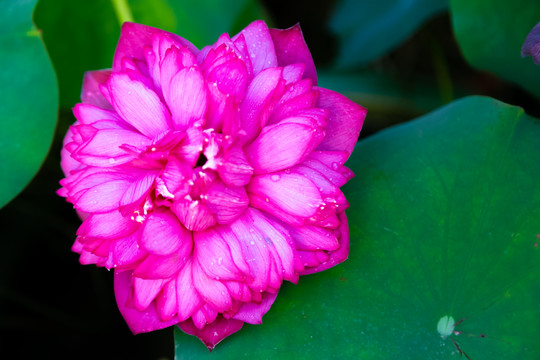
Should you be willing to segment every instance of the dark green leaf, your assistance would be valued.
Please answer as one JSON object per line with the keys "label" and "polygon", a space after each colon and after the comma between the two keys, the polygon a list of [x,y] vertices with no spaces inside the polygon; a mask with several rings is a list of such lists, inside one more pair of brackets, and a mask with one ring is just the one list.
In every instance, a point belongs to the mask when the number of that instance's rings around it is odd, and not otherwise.
{"label": "dark green leaf", "polygon": [[[351,253],[348,261],[326,272],[301,278],[298,285],[285,285],[261,326],[248,326],[217,346],[211,354],[212,359],[345,359],[467,359],[503,359],[537,360],[540,356],[540,308],[537,300],[540,295],[540,189],[537,184],[540,173],[540,121],[525,115],[521,109],[485,97],[473,97],[460,100],[412,122],[383,131],[359,143],[349,163],[357,176],[344,188],[351,206],[348,212],[351,235]],[[209,358],[208,352],[200,340],[176,330],[176,360]],[[450,316],[457,324],[453,330],[446,323]]]}
{"label": "dark green leaf", "polygon": [[446,9],[448,0],[388,0],[370,1],[342,0],[337,7],[330,21],[330,28],[339,38],[341,43],[337,60],[337,67],[351,67],[364,65],[385,54],[392,50],[413,34],[415,30],[428,19]]}
{"label": "dark green leaf", "polygon": [[470,64],[479,69],[491,72],[507,80],[518,84],[535,95],[540,97],[540,67],[536,66],[530,58],[522,59],[521,54],[521,48],[527,35],[540,20],[540,2],[535,0],[479,0],[475,1],[463,0],[450,0],[450,7],[455,35],[466,59]]}
{"label": "dark green leaf", "polygon": [[0,83],[2,87],[2,95],[0,103],[0,208],[13,198],[27,185],[38,170],[49,149],[56,124],[58,103],[56,83],[53,70],[42,43],[39,32],[34,26],[31,19],[33,9],[36,1],[29,0],[23,1],[1,0],[0,6]]}

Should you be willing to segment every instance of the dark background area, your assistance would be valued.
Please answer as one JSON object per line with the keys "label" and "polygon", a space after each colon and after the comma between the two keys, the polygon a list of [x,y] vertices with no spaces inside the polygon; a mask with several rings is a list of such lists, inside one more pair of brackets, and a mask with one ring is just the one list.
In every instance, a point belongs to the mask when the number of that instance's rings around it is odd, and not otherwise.
{"label": "dark background area", "polygon": [[[13,359],[51,358],[89,359],[174,359],[173,333],[171,328],[148,334],[132,335],[116,307],[111,272],[99,267],[79,265],[77,254],[70,249],[80,222],[71,206],[55,193],[59,186],[58,182],[63,176],[59,167],[61,142],[68,125],[75,120],[69,111],[61,111],[55,138],[48,157],[37,175],[28,187],[0,212],[1,241],[0,246],[0,339],[3,355]],[[526,92],[491,75],[474,70],[465,63],[454,40],[448,14],[442,14],[428,22],[407,41],[398,48],[372,65],[374,69],[382,69],[398,74],[404,84],[420,74],[428,77],[435,76],[430,54],[430,42],[435,41],[443,51],[452,80],[470,94],[488,95],[511,104],[520,104],[532,115],[540,115],[535,101]],[[331,63],[337,46],[337,40],[324,25],[332,10],[333,1],[274,1],[266,0],[265,5],[275,27],[286,28],[299,22],[317,65],[323,69]],[[362,137],[367,136],[389,125],[410,120],[413,114],[404,114],[396,116],[369,111]]]}

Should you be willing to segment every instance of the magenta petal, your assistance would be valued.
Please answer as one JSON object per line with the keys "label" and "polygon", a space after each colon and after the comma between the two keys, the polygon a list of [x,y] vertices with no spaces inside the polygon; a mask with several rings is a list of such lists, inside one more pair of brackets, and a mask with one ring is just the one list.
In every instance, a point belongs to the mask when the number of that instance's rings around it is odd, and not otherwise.
{"label": "magenta petal", "polygon": [[133,292],[134,304],[137,310],[144,311],[154,300],[157,295],[161,290],[165,283],[164,279],[144,279],[133,277],[132,280]]}
{"label": "magenta petal", "polygon": [[254,174],[261,174],[273,172],[289,168],[301,162],[320,142],[323,138],[324,134],[322,131],[303,124],[293,123],[285,123],[265,127],[257,138],[249,145],[245,149],[247,157],[254,169]]}
{"label": "magenta petal", "polygon": [[188,257],[183,253],[178,252],[170,255],[164,256],[150,254],[136,266],[133,272],[134,276],[145,279],[167,279],[176,275],[179,270],[183,267]]}
{"label": "magenta petal", "polygon": [[230,187],[221,182],[214,182],[209,188],[204,196],[205,196],[205,200],[208,207],[216,216],[217,223],[222,224],[227,224],[233,222],[246,209],[249,204],[249,199],[244,187]]}
{"label": "magenta petal", "polygon": [[81,211],[89,213],[102,213],[114,211],[119,207],[121,198],[131,183],[125,180],[113,180],[111,181],[107,181],[93,187],[85,192],[77,199],[76,208]]}
{"label": "magenta petal", "polygon": [[304,226],[302,227],[290,227],[289,230],[295,243],[297,249],[307,251],[322,250],[333,251],[338,249],[340,245],[333,231],[332,230],[314,226]]}
{"label": "magenta petal", "polygon": [[271,251],[278,270],[276,274],[279,279],[279,283],[281,283],[281,279],[283,279],[297,283],[298,277],[295,273],[294,265],[295,261],[295,254],[293,241],[288,231],[284,228],[275,220],[270,220],[260,212],[251,208],[249,212],[261,234],[263,234],[265,242],[269,245],[269,250]]}
{"label": "magenta petal", "polygon": [[221,232],[225,240],[232,235],[238,239],[244,257],[249,267],[252,279],[249,283],[250,288],[256,291],[264,291],[267,289],[270,276],[272,258],[263,236],[255,229],[254,220],[246,213],[229,226],[233,234],[228,235],[226,231]]}
{"label": "magenta petal", "polygon": [[[322,201],[320,193],[317,187],[308,178],[296,173],[281,173],[277,174],[255,176],[247,187],[249,195],[253,205],[264,210],[266,203],[274,204],[290,214],[307,218],[315,214]],[[255,196],[257,201],[253,203]]]}
{"label": "magenta petal", "polygon": [[112,109],[111,105],[103,95],[99,87],[107,82],[111,74],[111,70],[98,70],[96,71],[89,71],[84,74],[82,89],[81,94],[81,99],[83,103],[91,104],[104,109]]}
{"label": "magenta petal", "polygon": [[80,161],[91,166],[115,166],[130,161],[134,159],[133,155],[125,151],[121,146],[127,143],[137,144],[142,147],[150,145],[151,141],[146,137],[137,132],[123,129],[104,129],[96,132],[92,139],[80,148],[77,152],[77,156]]}
{"label": "magenta petal", "polygon": [[197,259],[201,269],[210,277],[216,280],[242,280],[246,277],[238,268],[235,264],[229,246],[220,235],[218,231],[209,230],[194,233],[194,240],[195,246],[194,257]]}
{"label": "magenta petal", "polygon": [[133,233],[139,226],[139,224],[132,220],[121,215],[119,211],[114,211],[102,214],[92,214],[86,219],[76,233],[81,236],[114,239],[127,236]]}
{"label": "magenta petal", "polygon": [[121,127],[120,122],[122,122],[119,116],[114,111],[106,109],[90,104],[83,103],[79,103],[74,107],[73,112],[78,121],[82,124],[90,125],[98,121],[103,120],[111,120],[119,123],[116,127]]}
{"label": "magenta petal", "polygon": [[262,318],[268,311],[271,307],[277,297],[277,293],[265,293],[261,302],[259,303],[246,303],[242,305],[238,311],[233,317],[233,319],[241,320],[241,321],[252,324],[262,324]]}
{"label": "magenta petal", "polygon": [[338,229],[339,239],[339,248],[336,250],[329,253],[329,258],[316,267],[311,268],[306,268],[300,275],[305,275],[314,273],[326,270],[334,266],[343,262],[348,258],[349,250],[349,233],[348,224],[345,212],[341,212],[338,216],[341,223]]}
{"label": "magenta petal", "polygon": [[221,179],[222,179],[224,183],[230,186],[244,186],[248,184],[253,173],[253,169],[241,147],[237,145],[233,145],[225,151],[223,157],[217,170]]}
{"label": "magenta petal", "polygon": [[140,81],[131,79],[126,73],[114,73],[109,80],[108,85],[112,98],[112,103],[114,108],[123,119],[142,133],[152,138],[169,129],[169,114],[167,109],[161,101],[156,93]]}
{"label": "magenta petal", "polygon": [[216,224],[217,221],[214,215],[206,205],[199,200],[194,201],[186,200],[182,200],[173,202],[172,210],[176,215],[180,221],[188,230],[195,231],[200,231]]}
{"label": "magenta petal", "polygon": [[113,61],[113,71],[120,71],[122,68],[122,60],[124,57],[145,60],[145,47],[152,47],[152,39],[154,35],[165,37],[177,45],[177,47],[187,46],[189,50],[195,54],[198,52],[197,48],[187,40],[177,35],[152,27],[140,24],[128,22],[124,22],[121,29],[120,38],[115,53]]}
{"label": "magenta petal", "polygon": [[297,24],[290,28],[282,30],[280,29],[269,29],[273,40],[279,66],[285,66],[290,64],[301,63],[305,64],[304,77],[311,78],[316,86],[317,80],[316,69],[310,52],[304,39],[300,26]]}
{"label": "magenta petal", "polygon": [[189,258],[185,265],[178,273],[176,282],[178,313],[179,321],[184,321],[190,318],[195,311],[201,307],[203,303],[201,298],[195,288],[192,275],[192,262]]}
{"label": "magenta petal", "polygon": [[222,313],[231,309],[232,305],[232,300],[227,289],[223,283],[208,276],[197,260],[193,262],[192,272],[193,282],[197,291],[204,301],[211,305],[215,310]]}
{"label": "magenta petal", "polygon": [[186,333],[198,337],[207,347],[211,351],[220,342],[225,338],[240,330],[245,322],[233,319],[226,319],[221,315],[216,318],[216,320],[200,329],[198,329],[191,320],[186,321],[178,324],[179,328]]}
{"label": "magenta petal", "polygon": [[172,319],[177,313],[177,304],[176,283],[175,279],[166,283],[160,293],[157,297],[155,301],[159,318],[162,321],[168,321]]}
{"label": "magenta petal", "polygon": [[127,307],[128,299],[129,299],[132,287],[131,282],[132,281],[131,272],[127,271],[119,272],[115,270],[114,279],[114,286],[116,301],[120,311],[131,331],[135,334],[153,331],[165,328],[175,324],[179,321],[175,318],[165,322],[160,321],[154,303],[148,306],[145,311],[139,311],[133,308]]}
{"label": "magenta petal", "polygon": [[182,226],[174,214],[169,211],[162,211],[160,212],[153,212],[145,221],[140,240],[140,244],[142,248],[150,253],[157,255],[169,255],[178,251],[187,257],[191,252],[192,246],[192,238],[191,233]]}
{"label": "magenta petal", "polygon": [[200,71],[197,67],[189,67],[181,70],[171,79],[169,85],[163,88],[164,97],[171,111],[174,127],[178,130],[183,130],[195,121],[203,118],[205,114],[207,98],[204,80]]}
{"label": "magenta petal", "polygon": [[262,20],[257,20],[252,23],[242,30],[240,34],[236,35],[232,40],[235,41],[241,33],[244,37],[250,57],[253,68],[253,74],[256,75],[264,69],[278,66],[278,60],[277,60],[273,41],[267,26]]}
{"label": "magenta petal", "polygon": [[282,68],[270,68],[259,73],[252,81],[249,85],[245,98],[240,106],[241,128],[246,134],[246,141],[251,141],[265,124],[270,113],[264,111],[268,106],[278,84],[281,79]]}
{"label": "magenta petal", "polygon": [[365,108],[353,102],[342,95],[330,90],[319,88],[320,94],[317,106],[329,110],[329,116],[326,128],[326,136],[317,148],[317,150],[344,151],[348,151],[349,157],[355,146],[367,112]]}

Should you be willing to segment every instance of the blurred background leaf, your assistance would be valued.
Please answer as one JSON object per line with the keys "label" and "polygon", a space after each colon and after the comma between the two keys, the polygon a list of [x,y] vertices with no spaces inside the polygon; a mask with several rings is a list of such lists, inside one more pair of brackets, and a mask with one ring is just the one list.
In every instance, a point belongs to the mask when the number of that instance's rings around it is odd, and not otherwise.
{"label": "blurred background leaf", "polygon": [[464,56],[471,65],[478,69],[490,72],[504,79],[518,84],[536,96],[540,97],[540,67],[536,66],[530,58],[526,59],[521,58],[521,48],[527,35],[540,20],[540,2],[532,0],[477,0],[473,1],[465,0],[450,0],[450,7],[454,32]]}
{"label": "blurred background leaf", "polygon": [[365,65],[386,54],[395,48],[410,36],[429,18],[446,10],[448,5],[448,0],[386,0],[370,1],[342,0],[338,4],[329,24],[330,28],[339,37],[340,45],[335,65],[340,68],[352,68]]}
{"label": "blurred background leaf", "polygon": [[0,102],[0,208],[16,196],[32,179],[40,167],[50,147],[56,123],[58,105],[56,83],[52,67],[41,40],[39,32],[32,23],[32,13],[36,1],[28,0],[20,1],[0,0],[0,81],[2,88]]}
{"label": "blurred background leaf", "polygon": [[[249,325],[217,346],[210,355],[197,338],[175,330],[176,360],[200,359],[305,358],[396,359],[538,359],[540,348],[537,339],[540,332],[538,297],[540,293],[540,224],[540,191],[537,185],[540,157],[540,121],[525,115],[521,109],[484,97],[470,97],[455,102],[412,122],[389,129],[359,142],[348,164],[357,175],[344,189],[351,206],[347,211],[351,236],[351,254],[346,262],[323,273],[301,278],[298,285],[287,284],[260,326]],[[445,316],[452,316],[458,324],[450,337],[442,337],[436,324]]]}
{"label": "blurred background leaf", "polygon": [[[37,26],[42,30],[45,43],[57,72],[60,91],[60,103],[62,107],[71,108],[79,101],[84,71],[110,68],[117,41],[120,34],[120,22],[112,0],[75,1],[71,0],[40,0],[36,9],[35,18]],[[206,0],[193,1],[183,0],[129,0],[126,7],[134,21],[176,33],[188,39],[199,47],[213,43],[221,33],[238,31],[251,21],[265,16],[260,3],[255,0],[236,0],[232,1]]]}

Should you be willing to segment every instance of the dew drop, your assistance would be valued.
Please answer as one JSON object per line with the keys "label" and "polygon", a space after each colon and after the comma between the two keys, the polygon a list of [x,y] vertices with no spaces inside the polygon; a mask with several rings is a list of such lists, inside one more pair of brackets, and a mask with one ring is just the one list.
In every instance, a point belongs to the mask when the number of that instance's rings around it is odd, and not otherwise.
{"label": "dew drop", "polygon": [[332,167],[334,170],[338,170],[339,166],[339,164],[335,162],[333,164],[332,162]]}
{"label": "dew drop", "polygon": [[271,176],[271,180],[275,182],[279,181],[280,179],[280,175],[276,174],[275,174]]}

